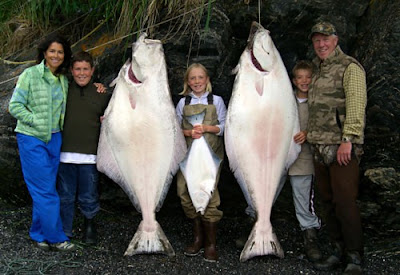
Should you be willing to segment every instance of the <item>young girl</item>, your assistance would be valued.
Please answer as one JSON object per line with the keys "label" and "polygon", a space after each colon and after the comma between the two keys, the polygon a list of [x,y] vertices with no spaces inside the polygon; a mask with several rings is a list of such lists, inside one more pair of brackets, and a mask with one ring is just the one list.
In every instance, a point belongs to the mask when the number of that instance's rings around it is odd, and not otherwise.
{"label": "young girl", "polygon": [[[189,148],[193,140],[204,136],[213,151],[223,160],[224,154],[224,149],[222,137],[224,130],[226,112],[226,108],[222,98],[211,93],[212,89],[207,70],[203,65],[194,62],[187,70],[184,77],[184,89],[181,94],[184,96],[179,102],[176,108],[178,118],[182,127]],[[177,190],[185,214],[188,218],[193,220],[193,225],[194,243],[186,247],[184,253],[188,256],[196,256],[204,247],[204,257],[206,261],[214,262],[218,260],[218,255],[216,249],[216,237],[217,223],[222,217],[223,213],[217,208],[220,204],[220,199],[218,190],[216,187],[203,216],[196,212],[189,194],[186,182],[180,171],[177,178]],[[206,109],[206,115],[202,124],[193,126],[188,122],[186,118],[192,115],[200,113]],[[221,166],[220,164],[216,181],[218,183]]]}

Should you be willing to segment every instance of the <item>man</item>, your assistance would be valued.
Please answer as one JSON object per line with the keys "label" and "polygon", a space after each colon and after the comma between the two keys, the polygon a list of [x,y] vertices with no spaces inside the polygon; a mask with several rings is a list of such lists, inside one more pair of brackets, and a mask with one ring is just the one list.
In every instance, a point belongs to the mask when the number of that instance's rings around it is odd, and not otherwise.
{"label": "man", "polygon": [[92,81],[92,76],[94,72],[93,60],[90,54],[86,52],[79,52],[73,56],[71,69],[73,80],[69,88],[63,135],[63,142],[61,150],[60,163],[57,181],[57,190],[59,194],[61,202],[61,215],[64,231],[67,236],[72,237],[72,228],[73,224],[75,199],[77,197],[80,209],[84,217],[84,237],[83,241],[88,244],[95,244],[97,240],[97,234],[93,219],[96,214],[100,209],[97,187],[98,183],[98,172],[96,168],[96,158],[97,148],[100,131],[101,118],[108,104],[111,94],[101,93],[102,87],[97,90],[96,85]]}
{"label": "man", "polygon": [[309,96],[309,118],[307,138],[313,149],[316,181],[316,186],[323,204],[325,220],[333,248],[333,253],[325,260],[315,264],[316,269],[329,270],[338,267],[343,257],[347,262],[345,274],[361,274],[361,257],[363,253],[363,245],[360,212],[356,202],[359,182],[359,165],[364,137],[366,97],[366,82],[365,71],[358,61],[343,53],[338,43],[338,38],[335,27],[331,23],[321,22],[312,27],[310,36],[317,57],[313,61],[317,68],[313,78]]}

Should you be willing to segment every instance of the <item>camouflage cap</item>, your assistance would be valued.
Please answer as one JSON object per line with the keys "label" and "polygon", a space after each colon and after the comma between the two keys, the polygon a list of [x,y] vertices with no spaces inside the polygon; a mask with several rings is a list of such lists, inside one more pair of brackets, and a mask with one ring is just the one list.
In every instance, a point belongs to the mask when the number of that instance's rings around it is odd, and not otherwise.
{"label": "camouflage cap", "polygon": [[312,27],[309,37],[311,39],[314,33],[320,33],[326,35],[337,35],[336,29],[334,25],[328,22],[319,22]]}

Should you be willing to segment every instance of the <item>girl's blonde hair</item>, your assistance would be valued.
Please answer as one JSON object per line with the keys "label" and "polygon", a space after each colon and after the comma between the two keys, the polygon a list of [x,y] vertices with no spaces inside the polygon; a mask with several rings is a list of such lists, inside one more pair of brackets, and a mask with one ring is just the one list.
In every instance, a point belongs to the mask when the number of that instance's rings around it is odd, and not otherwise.
{"label": "girl's blonde hair", "polygon": [[[190,87],[188,84],[188,79],[190,71],[194,68],[199,68],[203,70],[205,72],[207,77],[209,78],[208,70],[201,64],[199,63],[192,63],[187,69],[184,76],[184,86],[183,91],[179,94],[185,96],[189,94],[191,91]],[[212,86],[210,80],[209,80],[206,87],[206,91],[210,93],[212,93]]]}

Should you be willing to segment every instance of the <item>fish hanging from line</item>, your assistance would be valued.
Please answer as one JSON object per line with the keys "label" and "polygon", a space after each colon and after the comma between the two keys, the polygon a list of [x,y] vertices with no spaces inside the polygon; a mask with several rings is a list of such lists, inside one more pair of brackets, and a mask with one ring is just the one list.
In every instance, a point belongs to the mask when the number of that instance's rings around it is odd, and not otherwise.
{"label": "fish hanging from line", "polygon": [[[186,181],[188,189],[193,205],[197,211],[204,215],[204,212],[208,205],[210,199],[215,188],[218,171],[222,160],[216,155],[206,140],[203,136],[198,139],[193,139],[189,150],[184,160],[180,163],[180,167]],[[186,118],[191,125],[202,124],[207,110],[205,109],[198,114],[186,117]]]}
{"label": "fish hanging from line", "polygon": [[167,194],[171,181],[187,151],[184,137],[176,116],[169,89],[166,65],[162,44],[159,40],[146,39],[146,34],[142,34],[132,46],[132,60],[125,63],[121,69],[118,76],[112,84],[116,84],[112,97],[106,110],[102,124],[97,155],[97,168],[118,184],[126,193],[135,207],[142,215],[142,220],[124,255],[130,255],[148,253],[162,253],[173,256],[175,252],[156,219],[155,212],[160,209]]}
{"label": "fish hanging from line", "polygon": [[247,47],[242,54],[238,65],[235,70],[237,74],[235,80],[231,99],[228,107],[225,132],[225,146],[231,169],[240,185],[248,204],[256,211],[257,219],[240,256],[240,261],[245,261],[253,257],[271,254],[283,258],[284,252],[274,232],[270,219],[271,210],[278,185],[283,174],[297,158],[301,147],[293,141],[293,136],[300,130],[297,107],[290,80],[285,67],[268,31],[254,21],[250,31]]}

